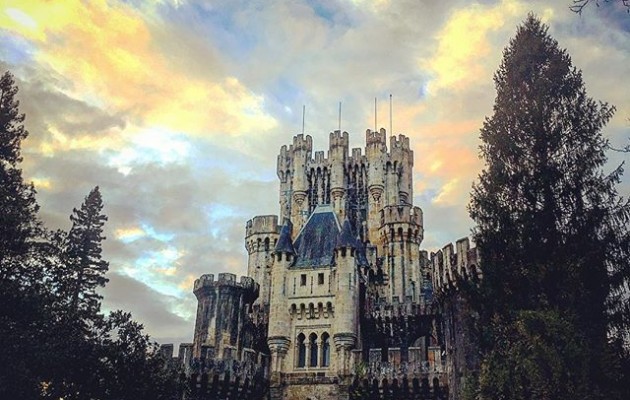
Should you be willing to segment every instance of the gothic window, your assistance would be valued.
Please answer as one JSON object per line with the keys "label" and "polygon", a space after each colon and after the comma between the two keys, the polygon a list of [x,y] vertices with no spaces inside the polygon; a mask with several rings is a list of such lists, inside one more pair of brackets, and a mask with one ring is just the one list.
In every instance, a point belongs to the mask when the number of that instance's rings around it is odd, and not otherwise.
{"label": "gothic window", "polygon": [[306,363],[306,352],[305,335],[302,333],[300,333],[297,338],[297,368],[301,368],[305,367]]}
{"label": "gothic window", "polygon": [[312,367],[317,367],[318,361],[318,355],[317,336],[315,333],[311,333],[309,336],[310,360],[309,366]]}
{"label": "gothic window", "polygon": [[321,343],[322,351],[322,357],[321,366],[324,367],[328,367],[330,364],[330,345],[329,334],[325,332],[324,332],[321,339],[322,345]]}

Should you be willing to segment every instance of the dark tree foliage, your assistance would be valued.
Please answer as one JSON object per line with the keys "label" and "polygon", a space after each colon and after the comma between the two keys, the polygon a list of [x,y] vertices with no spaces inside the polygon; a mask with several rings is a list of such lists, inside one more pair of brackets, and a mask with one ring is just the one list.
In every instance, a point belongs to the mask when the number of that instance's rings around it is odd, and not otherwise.
{"label": "dark tree foliage", "polygon": [[15,97],[18,91],[13,76],[7,71],[0,79],[0,280],[10,279],[15,276],[18,269],[24,268],[24,259],[32,249],[32,245],[39,235],[39,223],[36,217],[38,206],[35,199],[35,191],[33,186],[24,183],[19,165],[22,159],[20,155],[20,147],[22,140],[26,138],[28,134],[23,125],[25,115],[19,113],[19,102]]}
{"label": "dark tree foliage", "polygon": [[34,399],[39,398],[62,399],[172,399],[178,389],[178,371],[157,353],[156,347],[142,331],[142,326],[132,320],[130,314],[117,311],[106,317],[101,314],[98,289],[106,284],[107,262],[101,258],[102,226],[107,219],[102,213],[103,204],[98,187],[91,191],[80,208],[74,210],[71,219],[73,224],[69,233],[46,231],[36,216],[38,209],[33,186],[24,184],[19,166],[21,141],[29,134],[23,127],[24,115],[19,113],[14,79],[8,71],[0,79],[0,343],[0,399]]}
{"label": "dark tree foliage", "polygon": [[608,142],[600,131],[614,114],[614,107],[596,102],[587,96],[580,71],[573,67],[569,56],[547,32],[547,27],[530,14],[504,52],[503,60],[494,78],[497,91],[493,115],[486,119],[481,130],[481,153],[486,165],[473,189],[469,211],[476,223],[475,238],[483,264],[484,276],[476,301],[481,315],[483,359],[478,392],[481,398],[541,399],[582,398],[597,398],[605,392],[614,398],[619,376],[611,366],[611,338],[623,338],[628,332],[628,307],[624,299],[630,276],[630,205],[618,195],[616,187],[623,172],[621,166],[608,173],[604,171]]}
{"label": "dark tree foliage", "polygon": [[108,263],[100,257],[102,252],[101,243],[105,238],[102,234],[104,224],[107,218],[102,212],[103,204],[98,185],[88,195],[79,209],[73,209],[73,213],[70,217],[72,226],[67,238],[66,260],[68,270],[66,275],[71,313],[86,313],[93,316],[100,308],[100,301],[101,297],[96,290],[104,286],[108,280],[105,275],[108,269]]}

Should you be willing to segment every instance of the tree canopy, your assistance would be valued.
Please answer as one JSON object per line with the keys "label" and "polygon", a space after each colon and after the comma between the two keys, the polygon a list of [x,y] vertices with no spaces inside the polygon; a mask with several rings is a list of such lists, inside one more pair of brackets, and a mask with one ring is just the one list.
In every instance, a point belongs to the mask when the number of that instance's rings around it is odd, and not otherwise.
{"label": "tree canopy", "polygon": [[601,132],[615,111],[614,107],[593,100],[587,95],[580,71],[573,67],[569,56],[548,33],[548,28],[531,13],[504,51],[503,60],[494,78],[497,94],[492,116],[486,119],[481,130],[481,154],[486,164],[473,188],[468,212],[477,224],[474,234],[483,265],[484,277],[476,301],[481,315],[483,359],[477,394],[482,398],[568,398],[596,398],[603,393],[620,396],[615,383],[619,376],[611,365],[612,339],[628,338],[628,308],[624,298],[630,278],[630,204],[618,195],[616,187],[623,171],[622,166],[606,171],[608,142]]}
{"label": "tree canopy", "polygon": [[600,7],[600,4],[604,4],[611,5],[620,4],[621,8],[625,9],[625,12],[630,14],[630,0],[572,0],[570,7],[569,5],[570,10],[578,14],[582,13],[584,9],[590,5],[595,4],[596,7]]}

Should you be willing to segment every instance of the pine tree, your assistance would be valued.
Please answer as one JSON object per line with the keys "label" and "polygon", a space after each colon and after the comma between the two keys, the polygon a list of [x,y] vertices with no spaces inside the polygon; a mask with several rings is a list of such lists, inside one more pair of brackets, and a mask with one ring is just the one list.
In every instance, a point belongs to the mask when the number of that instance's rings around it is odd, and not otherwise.
{"label": "pine tree", "polygon": [[108,280],[105,275],[108,269],[108,263],[101,258],[101,242],[106,238],[102,236],[104,224],[107,218],[102,212],[103,204],[98,185],[88,195],[79,209],[74,209],[70,218],[73,224],[67,239],[66,259],[68,271],[67,276],[69,280],[66,284],[71,314],[80,314],[85,317],[93,316],[100,311],[100,301],[102,297],[97,292],[97,288],[105,286]]}
{"label": "pine tree", "polygon": [[[596,102],[587,96],[581,74],[572,64],[569,56],[547,32],[548,28],[530,14],[504,52],[503,60],[494,78],[497,91],[493,115],[486,119],[481,130],[481,153],[486,165],[473,189],[469,211],[476,224],[475,238],[483,264],[484,276],[477,301],[482,315],[484,358],[480,380],[482,398],[571,398],[577,394],[584,398],[594,398],[615,379],[605,367],[609,334],[628,332],[627,313],[623,305],[623,292],[629,281],[630,261],[629,204],[619,197],[616,187],[623,171],[621,166],[605,174],[607,141],[600,131],[614,114],[614,107]],[[562,347],[552,357],[547,350],[555,347],[553,333],[561,336]],[[532,348],[534,338],[539,345]]]}
{"label": "pine tree", "polygon": [[22,160],[20,153],[22,140],[26,138],[28,134],[23,125],[25,115],[19,113],[19,102],[15,99],[18,89],[11,73],[7,72],[0,79],[0,279],[25,279],[27,262],[25,258],[32,248],[32,244],[39,234],[40,225],[37,219],[38,206],[35,199],[35,191],[32,184],[28,185],[23,182],[22,172],[19,168],[19,164]]}

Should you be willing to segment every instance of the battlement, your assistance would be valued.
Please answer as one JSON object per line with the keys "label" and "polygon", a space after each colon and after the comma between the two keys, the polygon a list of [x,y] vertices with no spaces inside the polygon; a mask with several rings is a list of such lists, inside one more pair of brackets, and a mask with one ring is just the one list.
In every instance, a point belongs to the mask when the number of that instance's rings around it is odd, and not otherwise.
{"label": "battlement", "polygon": [[247,221],[246,226],[246,239],[253,235],[259,234],[263,235],[270,234],[279,234],[278,216],[274,215],[263,215],[261,216],[257,216]]}
{"label": "battlement", "polygon": [[[395,347],[391,347],[384,349],[376,347],[370,348],[368,355],[366,375],[371,379],[376,379],[380,380],[385,379],[401,379],[406,378],[410,379],[419,377],[428,378],[440,378],[445,371],[440,355],[440,347],[429,346],[428,348],[412,347],[407,348],[406,360],[403,359],[401,348]],[[359,359],[361,356],[358,351],[354,356]],[[382,360],[385,352],[386,356],[387,361]],[[428,355],[428,359],[424,358]]]}
{"label": "battlement", "polygon": [[336,147],[341,147],[347,150],[349,146],[349,136],[348,132],[342,132],[338,130],[330,133],[329,140],[329,146],[331,150]]}
{"label": "battlement", "polygon": [[258,293],[259,285],[251,278],[247,276],[243,276],[240,278],[240,282],[237,282],[237,275],[230,273],[219,273],[216,282],[215,279],[214,274],[203,274],[200,278],[195,280],[193,292],[197,295],[203,288],[217,288],[221,286],[229,286],[239,288]]}
{"label": "battlement", "polygon": [[378,132],[367,129],[366,132],[366,146],[374,146],[381,147],[387,149],[386,136],[386,131],[383,127]]}
{"label": "battlement", "polygon": [[380,210],[381,226],[389,224],[400,223],[407,223],[419,226],[423,226],[423,215],[422,210],[418,207],[410,205],[396,205],[392,206],[387,206]]}
{"label": "battlement", "polygon": [[433,282],[436,294],[440,294],[450,290],[457,290],[459,282],[466,281],[476,282],[482,278],[482,272],[479,266],[479,259],[478,252],[476,247],[471,248],[469,238],[462,238],[455,243],[455,247],[451,242],[436,253],[431,254],[431,263],[433,271]]}
{"label": "battlement", "polygon": [[410,142],[409,138],[404,135],[400,134],[398,137],[394,136],[390,136],[390,149],[393,153],[396,149],[405,150],[410,150]]}
{"label": "battlement", "polygon": [[293,152],[303,150],[307,152],[312,152],[312,137],[309,135],[299,134],[293,137],[293,143],[288,150],[293,151]]}
{"label": "battlement", "polygon": [[315,154],[314,160],[315,164],[319,164],[320,165],[324,164],[327,160],[325,157],[325,155],[324,151],[316,151]]}

